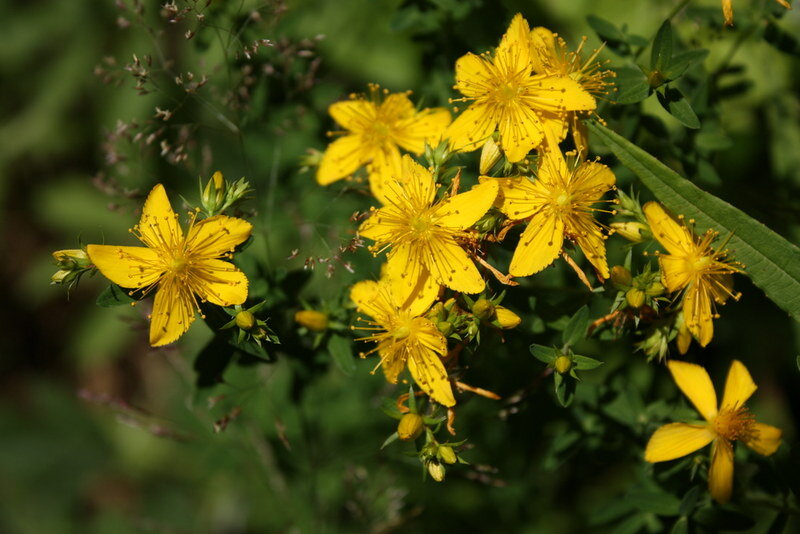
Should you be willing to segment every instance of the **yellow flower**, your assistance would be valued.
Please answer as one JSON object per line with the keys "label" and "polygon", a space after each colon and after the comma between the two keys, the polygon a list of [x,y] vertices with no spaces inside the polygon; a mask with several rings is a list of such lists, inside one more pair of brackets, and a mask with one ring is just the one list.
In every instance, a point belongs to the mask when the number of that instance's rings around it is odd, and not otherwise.
{"label": "yellow flower", "polygon": [[[733,26],[733,13],[732,0],[722,0],[722,8],[726,26]],[[774,0],[779,4],[787,9],[791,9],[791,6],[789,2],[785,0]]]}
{"label": "yellow flower", "polygon": [[450,112],[443,108],[424,109],[418,112],[408,96],[411,92],[390,94],[385,90],[381,91],[377,85],[370,84],[370,99],[361,96],[351,95],[350,100],[331,104],[329,114],[347,131],[329,145],[323,156],[317,171],[316,177],[319,184],[326,185],[348,176],[364,165],[369,164],[369,183],[374,196],[380,200],[384,198],[384,180],[399,177],[401,168],[400,147],[419,156],[423,151],[426,143],[434,145],[438,143],[451,119]]}
{"label": "yellow flower", "polygon": [[709,230],[698,238],[691,230],[676,221],[657,202],[650,202],[644,205],[644,212],[653,235],[669,253],[658,255],[663,285],[671,292],[685,289],[682,307],[685,326],[704,348],[713,338],[713,319],[715,315],[712,309],[712,300],[721,306],[730,296],[737,300],[740,294],[732,292],[732,273],[742,271],[736,266],[725,261],[727,250],[716,251],[710,246],[717,234]]}
{"label": "yellow flower", "polygon": [[728,372],[722,401],[718,410],[716,395],[708,373],[699,365],[673,360],[667,364],[677,385],[704,418],[706,422],[697,424],[673,423],[662,426],[650,438],[645,451],[645,460],[649,462],[660,462],[676,459],[696,451],[713,441],[711,465],[708,473],[709,489],[712,496],[719,504],[728,501],[731,496],[734,464],[732,442],[739,440],[759,454],[772,455],[781,443],[781,429],[757,422],[744,405],[757,388],[745,366],[735,359]]}
{"label": "yellow flower", "polygon": [[[570,51],[565,41],[548,29],[543,27],[537,27],[532,30],[530,35],[532,68],[535,73],[568,77],[578,82],[585,91],[596,98],[606,95],[611,85],[606,79],[615,76],[613,71],[602,69],[602,63],[596,59],[603,47],[598,48],[586,59],[582,59],[582,50],[587,38],[583,39],[576,51]],[[580,119],[585,113],[578,111],[569,111],[560,131],[555,132],[558,139],[562,140],[567,132],[567,125],[572,130],[575,144],[580,153],[586,154],[588,150],[587,138],[588,134],[586,127]]]}
{"label": "yellow flower", "polygon": [[483,182],[496,181],[500,183],[501,211],[513,220],[528,220],[528,224],[513,255],[509,271],[512,276],[526,276],[539,272],[551,264],[559,256],[565,237],[576,243],[596,270],[599,278],[609,278],[604,239],[599,223],[594,219],[594,212],[603,210],[592,206],[600,201],[605,192],[614,187],[615,175],[604,165],[591,161],[577,161],[568,164],[563,157],[559,148],[544,153],[534,182],[524,176],[498,179],[482,177]]}
{"label": "yellow flower", "polygon": [[492,57],[486,53],[480,56],[468,53],[456,62],[456,89],[465,96],[458,101],[472,101],[468,108],[457,117],[444,134],[449,139],[454,150],[471,151],[481,147],[495,131],[499,130],[499,144],[510,162],[518,162],[543,141],[545,128],[561,132],[567,111],[590,111],[596,108],[595,99],[570,77],[550,74],[532,74],[533,63],[531,55],[530,30],[527,21],[517,13]]}
{"label": "yellow flower", "polygon": [[484,290],[485,283],[469,255],[462,247],[461,243],[471,241],[472,235],[466,230],[488,211],[497,196],[498,184],[493,182],[481,184],[469,191],[437,201],[435,197],[437,187],[430,172],[406,155],[403,159],[403,182],[391,181],[386,190],[386,205],[373,213],[359,228],[360,235],[375,241],[371,249],[375,255],[391,247],[387,257],[386,273],[392,284],[392,290],[400,303],[404,303],[426,285],[444,285],[456,291],[467,293],[478,293]]}
{"label": "yellow flower", "polygon": [[388,382],[395,384],[406,366],[419,387],[436,402],[448,407],[455,405],[452,389],[441,357],[447,355],[447,342],[434,323],[423,316],[438,295],[438,287],[423,291],[410,305],[397,306],[397,299],[392,293],[392,286],[387,280],[358,282],[351,290],[350,297],[359,310],[372,318],[365,330],[375,330],[370,336],[361,339],[377,343],[376,347],[362,356],[377,351],[380,357],[380,365]]}
{"label": "yellow flower", "polygon": [[229,257],[234,248],[250,237],[252,225],[241,219],[219,215],[191,224],[185,236],[172,209],[163,186],[159,184],[155,186],[146,199],[140,221],[131,231],[145,246],[88,245],[87,252],[93,264],[109,280],[123,287],[140,290],[145,294],[156,290],[150,326],[150,345],[159,346],[173,342],[186,332],[195,318],[195,312],[198,308],[197,298],[222,306],[241,304],[247,299],[248,281],[245,275],[232,264],[219,258]]}

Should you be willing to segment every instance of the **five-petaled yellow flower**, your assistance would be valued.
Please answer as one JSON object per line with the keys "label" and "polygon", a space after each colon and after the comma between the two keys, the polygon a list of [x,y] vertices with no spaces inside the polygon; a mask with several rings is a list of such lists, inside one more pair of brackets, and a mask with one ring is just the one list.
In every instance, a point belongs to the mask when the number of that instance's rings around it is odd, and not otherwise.
{"label": "five-petaled yellow flower", "polygon": [[[726,26],[733,26],[733,11],[732,0],[722,0],[722,8]],[[786,0],[774,0],[779,4],[787,9],[791,9],[790,3]]]}
{"label": "five-petaled yellow flower", "polygon": [[479,293],[484,289],[485,283],[474,263],[460,243],[470,241],[472,234],[466,230],[488,211],[497,196],[498,186],[495,182],[482,183],[469,191],[436,201],[437,186],[431,173],[407,155],[403,157],[403,182],[393,181],[387,183],[385,205],[372,213],[359,229],[361,235],[376,242],[371,248],[375,255],[391,247],[387,257],[386,273],[392,284],[392,291],[402,304],[417,294],[421,288],[434,282],[463,293]]}
{"label": "five-petaled yellow flower", "polygon": [[528,22],[518,13],[513,19],[493,56],[486,54],[480,56],[469,53],[456,62],[456,89],[465,96],[459,101],[472,101],[468,108],[457,117],[444,134],[449,139],[454,150],[469,151],[479,148],[497,130],[499,134],[499,144],[509,161],[518,162],[542,143],[546,127],[557,133],[562,131],[567,112],[595,110],[596,100],[575,80],[568,76],[545,74],[534,74]]}
{"label": "five-petaled yellow flower", "polygon": [[663,285],[671,292],[685,289],[682,306],[684,325],[704,348],[713,338],[713,320],[715,316],[712,306],[712,300],[721,306],[730,296],[737,300],[740,294],[732,292],[732,273],[742,271],[739,267],[725,261],[727,250],[716,251],[710,246],[718,234],[709,230],[698,238],[691,230],[674,219],[657,202],[650,202],[644,205],[644,211],[653,235],[669,254],[658,254]]}
{"label": "five-petaled yellow flower", "polygon": [[447,341],[433,322],[422,316],[437,297],[438,287],[430,286],[408,305],[397,305],[397,299],[392,293],[392,285],[383,278],[380,282],[370,281],[358,282],[351,290],[350,296],[360,312],[369,315],[372,319],[364,330],[375,330],[373,334],[361,340],[374,341],[378,345],[367,354],[377,351],[387,381],[394,384],[406,366],[419,387],[436,402],[448,407],[455,405],[452,389],[441,357],[447,355]]}
{"label": "five-petaled yellow flower", "polygon": [[236,246],[248,239],[253,226],[242,219],[219,215],[192,224],[185,236],[170,205],[163,185],[155,186],[146,199],[140,221],[131,231],[145,246],[88,245],[87,252],[92,263],[106,278],[122,287],[140,290],[145,294],[152,290],[156,291],[150,325],[150,345],[159,346],[173,342],[186,332],[195,318],[195,311],[199,309],[197,298],[222,306],[241,304],[247,299],[248,281],[245,275],[231,263],[220,259],[229,256]]}
{"label": "five-petaled yellow flower", "polygon": [[696,451],[713,441],[713,451],[708,475],[709,489],[712,496],[717,502],[723,503],[729,500],[732,490],[734,461],[732,441],[740,441],[761,455],[772,455],[781,443],[781,429],[757,422],[744,405],[757,388],[745,366],[741,362],[734,360],[728,373],[722,401],[718,409],[715,391],[708,374],[703,367],[693,364],[674,360],[667,363],[677,385],[704,418],[705,422],[696,424],[682,423],[670,423],[659,428],[648,441],[644,459],[649,462],[660,462],[676,459]]}
{"label": "five-petaled yellow flower", "polygon": [[[582,50],[587,38],[583,38],[576,51],[571,51],[564,40],[545,27],[536,27],[530,33],[532,69],[536,73],[568,77],[578,82],[586,92],[597,98],[607,94],[611,85],[606,79],[616,75],[613,71],[603,70],[601,62],[596,59],[603,47],[595,50],[585,61],[582,56]],[[560,132],[554,132],[560,141],[565,137],[568,127],[572,130],[576,147],[584,156],[588,151],[588,130],[580,118],[587,113],[579,111],[569,111]]]}
{"label": "five-petaled yellow flower", "polygon": [[329,113],[347,132],[330,144],[324,154],[316,175],[318,183],[326,185],[350,175],[359,168],[368,164],[370,187],[374,196],[382,201],[384,194],[384,182],[389,179],[396,179],[400,176],[401,164],[400,147],[419,156],[424,150],[425,144],[436,145],[441,139],[444,131],[450,123],[451,113],[445,108],[434,108],[417,111],[408,96],[411,92],[390,94],[376,85],[370,85],[370,99],[351,94],[351,100],[334,103],[330,106]]}
{"label": "five-petaled yellow flower", "polygon": [[527,276],[541,271],[555,260],[561,251],[565,237],[576,243],[593,266],[601,279],[609,278],[604,238],[600,225],[594,217],[594,212],[603,210],[593,207],[609,189],[614,188],[615,176],[605,165],[592,161],[577,161],[568,163],[563,157],[559,148],[542,152],[535,182],[526,177],[497,178],[481,177],[482,182],[498,182],[500,186],[500,210],[513,220],[527,220],[528,224],[512,257],[509,274],[516,277]]}

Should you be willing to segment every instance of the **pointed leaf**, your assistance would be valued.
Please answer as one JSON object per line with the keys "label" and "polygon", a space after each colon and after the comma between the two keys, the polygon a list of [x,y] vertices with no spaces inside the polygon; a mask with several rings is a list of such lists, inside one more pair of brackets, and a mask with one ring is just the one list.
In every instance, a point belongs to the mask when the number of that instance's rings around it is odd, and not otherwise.
{"label": "pointed leaf", "polygon": [[559,355],[558,351],[554,348],[540,345],[532,344],[530,347],[531,354],[537,359],[547,364],[551,364]]}
{"label": "pointed leaf", "polygon": [[130,304],[136,300],[132,298],[121,287],[115,284],[111,284],[98,295],[96,302],[98,306],[107,308]]}
{"label": "pointed leaf", "polygon": [[352,350],[352,344],[350,339],[345,337],[333,334],[328,341],[327,347],[334,361],[340,369],[345,375],[350,376],[355,372],[356,368],[355,359]]}
{"label": "pointed leaf", "polygon": [[568,322],[562,334],[562,341],[567,346],[571,346],[584,339],[585,339],[590,322],[588,306],[585,305],[579,309]]}
{"label": "pointed leaf", "polygon": [[679,89],[671,87],[657,93],[658,99],[664,109],[688,128],[697,129],[701,126],[699,119],[689,103],[688,100]]}
{"label": "pointed leaf", "polygon": [[671,62],[672,56],[672,40],[673,38],[671,24],[669,20],[665,20],[659,29],[654,39],[651,51],[651,58],[650,65],[652,70],[663,72]]}

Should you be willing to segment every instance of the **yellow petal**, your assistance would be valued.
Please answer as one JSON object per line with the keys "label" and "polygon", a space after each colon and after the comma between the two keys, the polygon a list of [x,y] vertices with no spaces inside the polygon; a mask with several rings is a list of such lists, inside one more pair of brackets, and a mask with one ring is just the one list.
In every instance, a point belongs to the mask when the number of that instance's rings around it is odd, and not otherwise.
{"label": "yellow petal", "polygon": [[430,171],[415,161],[411,156],[406,154],[402,158],[402,164],[401,171],[402,181],[396,181],[388,184],[384,192],[386,205],[411,208],[416,212],[432,203],[436,192],[436,184]]}
{"label": "yellow petal", "polygon": [[489,136],[493,134],[497,126],[497,122],[487,104],[476,102],[471,105],[465,110],[453,121],[443,135],[450,140],[452,150],[457,151],[468,152],[480,148]]}
{"label": "yellow petal", "polygon": [[190,272],[191,277],[194,281],[192,289],[203,299],[220,306],[229,306],[245,303],[248,293],[248,280],[244,273],[235,267],[232,263],[217,259],[205,259],[192,265]]}
{"label": "yellow petal", "polygon": [[157,290],[151,315],[150,336],[150,346],[161,346],[173,342],[186,332],[195,318],[195,302],[190,292],[184,287],[175,283],[173,279],[168,279],[161,282]]}
{"label": "yellow petal", "polygon": [[[419,295],[431,277],[421,257],[421,251],[414,244],[403,243],[393,247],[392,251],[387,256],[386,271],[386,277],[390,284],[394,302],[399,307],[408,307]],[[423,297],[427,296],[430,292],[425,292]]]}
{"label": "yellow petal", "polygon": [[447,109],[441,108],[425,109],[409,118],[395,124],[392,133],[392,140],[406,150],[419,154],[423,152],[425,144],[435,147],[441,140],[444,132],[451,122],[451,114]]}
{"label": "yellow petal", "polygon": [[733,26],[733,13],[732,0],[722,0],[722,8],[726,26]]}
{"label": "yellow petal", "polygon": [[673,292],[683,288],[691,282],[692,270],[688,269],[686,264],[686,260],[682,257],[661,254],[658,257],[662,280],[668,291]]}
{"label": "yellow petal", "polygon": [[437,225],[458,230],[463,230],[469,228],[485,214],[493,204],[498,192],[498,181],[487,181],[472,188],[471,190],[448,198],[437,206],[434,215]]}
{"label": "yellow petal", "polygon": [[713,499],[722,505],[729,500],[732,492],[734,462],[732,445],[724,439],[717,439],[714,443],[714,449],[708,475],[709,490]]}
{"label": "yellow petal", "polygon": [[713,337],[712,307],[708,289],[704,284],[702,279],[697,279],[687,288],[684,298],[682,308],[684,315],[684,320],[687,327],[702,347],[706,347]]}
{"label": "yellow petal", "polygon": [[646,447],[645,454],[645,460],[649,462],[658,462],[667,461],[679,458],[694,452],[707,445],[714,439],[715,435],[706,425],[692,425],[681,423],[672,423],[660,427],[651,437]]}
{"label": "yellow petal", "polygon": [[419,277],[417,286],[411,293],[410,297],[404,302],[400,303],[399,307],[406,307],[412,316],[418,316],[424,314],[438,297],[441,287],[434,279],[430,273],[425,268]]}
{"label": "yellow petal", "polygon": [[389,319],[395,312],[389,297],[389,289],[384,283],[373,281],[364,281],[356,283],[351,289],[350,294],[351,300],[355,303],[359,311],[368,315],[377,322],[384,325],[389,323]]}
{"label": "yellow petal", "polygon": [[383,101],[378,108],[378,113],[381,118],[388,123],[391,123],[411,117],[415,114],[415,107],[409,98],[407,93],[394,93],[387,96]]}
{"label": "yellow petal", "polygon": [[395,206],[387,206],[380,209],[372,211],[370,217],[360,224],[358,231],[360,236],[379,242],[391,241],[393,236],[398,230],[399,226],[392,222],[399,219],[403,216]]}
{"label": "yellow petal", "polygon": [[396,384],[400,373],[404,370],[406,365],[407,353],[405,349],[398,345],[393,345],[388,344],[377,351],[381,359],[381,365],[385,378],[389,383]]}
{"label": "yellow petal", "polygon": [[592,161],[588,161],[581,164],[576,171],[573,179],[576,194],[588,199],[599,199],[601,195],[613,187],[616,181],[614,173],[605,165]]}
{"label": "yellow petal", "polygon": [[493,91],[495,85],[492,81],[491,64],[481,57],[471,53],[468,53],[457,60],[455,65],[456,89],[464,95],[468,97],[475,98]]}
{"label": "yellow petal", "polygon": [[744,443],[749,447],[756,452],[762,455],[768,456],[773,454],[781,444],[781,439],[782,431],[774,426],[761,423],[755,423],[754,428],[754,435]]}
{"label": "yellow petal", "polygon": [[361,135],[346,135],[335,140],[330,144],[324,153],[316,174],[317,182],[321,185],[327,185],[350,175],[360,167],[368,162],[372,156]]}
{"label": "yellow petal", "polygon": [[519,177],[499,178],[481,177],[481,181],[487,181],[494,180],[498,182],[499,188],[498,197],[499,201],[499,209],[512,220],[521,220],[530,217],[544,206],[547,191],[539,185],[524,176]]}
{"label": "yellow petal", "polygon": [[544,138],[543,125],[534,110],[527,106],[514,103],[508,105],[503,117],[499,122],[498,127],[500,135],[499,145],[509,162],[518,162],[524,159],[531,150],[539,146]]}
{"label": "yellow petal", "polygon": [[[445,367],[438,355],[432,350],[420,347],[416,350],[411,351],[407,362],[409,371],[419,387],[435,401],[447,407],[455,406],[455,400]],[[433,337],[432,333],[428,335]]]}
{"label": "yellow petal", "polygon": [[596,109],[596,102],[593,96],[586,91],[578,82],[566,76],[536,75],[526,82],[524,102],[534,109],[556,113],[565,113],[569,111],[590,111]]}
{"label": "yellow petal", "polygon": [[692,336],[685,324],[681,323],[676,339],[676,343],[680,354],[683,355],[687,353],[690,346],[692,340]]}
{"label": "yellow petal", "polygon": [[87,253],[90,260],[101,273],[112,282],[126,288],[142,288],[152,285],[161,277],[165,270],[157,252],[152,249],[144,247],[97,245],[87,245]]}
{"label": "yellow petal", "polygon": [[336,122],[346,129],[356,133],[359,133],[367,129],[374,123],[377,113],[377,107],[371,102],[361,99],[355,99],[347,101],[336,102],[329,107],[329,112]]}
{"label": "yellow petal", "polygon": [[183,239],[183,233],[177,221],[177,216],[172,209],[163,185],[157,184],[150,192],[145,202],[139,223],[136,228],[140,234],[140,240],[150,248],[164,249],[176,247]]}
{"label": "yellow petal", "polygon": [[668,367],[676,383],[687,398],[691,401],[702,416],[708,421],[712,421],[717,414],[717,400],[713,385],[708,374],[704,368],[695,364],[674,360],[668,361]]}
{"label": "yellow petal", "polygon": [[686,228],[681,225],[670,216],[658,202],[649,202],[644,205],[643,210],[653,234],[656,239],[673,255],[684,256],[692,253],[695,249],[694,242],[691,235]]}
{"label": "yellow petal", "polygon": [[575,146],[579,154],[588,154],[588,139],[589,135],[588,128],[584,120],[580,120],[579,114],[572,112],[568,114],[567,120],[570,124],[571,129]]}
{"label": "yellow petal", "polygon": [[239,245],[250,237],[252,230],[252,224],[240,218],[218,215],[203,220],[192,226],[187,237],[185,247],[186,252],[193,257],[216,258],[233,251]]}
{"label": "yellow petal", "polygon": [[576,242],[587,259],[593,266],[596,270],[599,278],[604,279],[609,278],[610,274],[606,258],[606,254],[605,241],[603,235],[598,226],[594,223],[594,219],[589,214],[577,214],[572,218],[573,224],[580,223],[580,229],[568,229],[574,236]]}
{"label": "yellow petal", "polygon": [[440,237],[428,243],[428,249],[422,257],[427,268],[437,282],[448,287],[452,290],[470,294],[478,293],[484,290],[485,283],[469,255],[450,237]]}
{"label": "yellow petal", "polygon": [[495,53],[496,58],[495,61],[500,66],[508,66],[507,72],[526,72],[530,70],[531,66],[531,55],[530,28],[528,22],[519,12],[513,18],[498,47]]}
{"label": "yellow petal", "polygon": [[539,272],[552,263],[558,256],[562,247],[564,235],[564,223],[558,216],[548,213],[542,213],[534,216],[523,233],[512,258],[509,270],[510,275],[516,277],[527,276]]}
{"label": "yellow petal", "polygon": [[536,27],[531,32],[530,38],[531,44],[531,60],[533,71],[537,73],[547,73],[552,69],[553,57],[555,50],[555,35],[549,29],[542,27]]}
{"label": "yellow petal", "polygon": [[757,387],[746,367],[739,360],[734,360],[731,365],[726,379],[725,388],[721,405],[721,410],[741,408],[755,391]]}
{"label": "yellow petal", "polygon": [[370,189],[374,197],[384,205],[388,203],[387,196],[387,189],[395,188],[394,181],[404,182],[405,178],[403,172],[401,156],[397,147],[391,144],[387,144],[371,153],[373,158],[368,167]]}

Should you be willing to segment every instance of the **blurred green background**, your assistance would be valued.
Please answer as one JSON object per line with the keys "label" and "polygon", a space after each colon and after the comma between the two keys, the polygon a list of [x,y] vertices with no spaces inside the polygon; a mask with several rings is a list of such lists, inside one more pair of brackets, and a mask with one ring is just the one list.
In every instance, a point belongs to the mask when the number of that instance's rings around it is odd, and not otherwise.
{"label": "blurred green background", "polygon": [[[572,532],[578,529],[607,530],[618,506],[645,476],[641,460],[642,434],[606,441],[592,431],[592,416],[558,408],[548,388],[538,383],[542,366],[527,354],[530,342],[547,343],[539,325],[523,324],[501,350],[475,360],[468,382],[499,392],[506,401],[468,400],[458,414],[459,437],[471,438],[470,469],[451,469],[446,484],[423,482],[416,459],[403,454],[402,447],[377,450],[395,423],[378,410],[381,396],[392,391],[364,360],[352,377],[316,357],[277,353],[276,364],[230,367],[222,385],[197,390],[193,358],[212,335],[199,321],[176,347],[154,351],[147,346],[144,313],[127,307],[102,310],[93,304],[103,280],[87,279],[67,297],[63,287],[48,285],[51,251],[90,242],[133,243],[126,230],[135,222],[142,196],[158,181],[167,185],[178,208],[178,194],[197,199],[197,182],[219,169],[231,180],[245,175],[257,190],[251,205],[259,231],[249,255],[275,272],[302,268],[305,257],[329,257],[354,234],[349,215],[368,206],[364,198],[317,186],[311,172],[299,172],[307,148],[323,149],[332,124],[325,111],[332,102],[375,81],[394,91],[410,89],[426,105],[447,105],[455,60],[468,51],[483,51],[496,43],[514,12],[520,11],[535,25],[546,25],[574,42],[583,34],[599,45],[585,18],[594,13],[649,39],[676,2],[605,0],[544,1],[436,0],[404,1],[367,0],[177,3],[204,9],[205,21],[199,23],[194,11],[172,24],[164,8],[149,2],[140,15],[133,2],[7,1],[0,3],[0,85],[0,196],[3,238],[0,383],[0,532],[6,533],[473,532]],[[688,176],[795,242],[800,238],[800,61],[767,43],[722,27],[718,2],[697,2],[675,24],[685,44],[710,48],[709,65],[720,65],[735,50],[717,124],[701,132],[714,147],[713,170]],[[765,421],[787,429],[782,461],[797,465],[790,452],[799,415],[798,326],[742,278],[743,301],[725,307],[711,348],[693,353],[719,380],[734,356],[746,362],[761,387],[752,408]],[[586,390],[600,399],[621,387],[633,397],[651,394],[657,377],[653,366],[617,343],[592,341],[583,352],[608,362]],[[355,275],[340,266],[330,278],[319,264],[302,296],[309,301],[337,298],[345,285],[376,274],[376,265],[363,249],[350,257]],[[586,294],[551,290],[567,276],[558,269],[539,285],[508,300],[511,309],[525,310],[531,292],[543,303],[564,303],[573,311],[585,302]],[[642,136],[644,148],[660,155],[682,140],[682,127],[649,99],[644,108],[672,133],[664,138]],[[620,421],[620,435],[636,424],[636,402],[613,396],[597,410]],[[124,69],[135,53],[150,72],[149,94],[137,95],[134,76]],[[190,95],[174,83],[175,74],[190,72],[210,82]],[[215,434],[213,425],[237,406],[243,412],[223,431]],[[658,513],[649,513],[627,532],[659,527]],[[800,30],[800,15],[791,11],[780,23],[788,32]],[[244,50],[260,37],[273,43],[256,49],[253,62],[244,61]],[[297,302],[272,324],[288,330]],[[763,532],[775,512],[753,509]],[[738,1],[740,17],[764,2]],[[175,112],[168,122],[155,117],[157,107]],[[620,185],[632,183],[631,174],[619,169]],[[150,134],[157,136],[151,146],[138,146]],[[716,18],[712,29],[696,21]]]}

